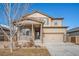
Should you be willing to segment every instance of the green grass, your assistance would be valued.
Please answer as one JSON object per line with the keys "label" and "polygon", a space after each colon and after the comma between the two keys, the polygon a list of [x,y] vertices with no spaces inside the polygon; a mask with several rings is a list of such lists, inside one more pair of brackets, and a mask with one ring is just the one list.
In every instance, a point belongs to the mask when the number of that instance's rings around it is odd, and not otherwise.
{"label": "green grass", "polygon": [[12,54],[10,51],[10,49],[0,49],[0,56],[49,56],[49,53],[47,49],[45,48],[28,48],[24,49],[14,49]]}

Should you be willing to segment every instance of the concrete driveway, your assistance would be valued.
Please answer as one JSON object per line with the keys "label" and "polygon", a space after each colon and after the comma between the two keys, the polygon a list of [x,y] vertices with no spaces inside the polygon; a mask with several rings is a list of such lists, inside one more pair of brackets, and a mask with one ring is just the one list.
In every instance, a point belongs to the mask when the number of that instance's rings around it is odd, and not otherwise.
{"label": "concrete driveway", "polygon": [[72,43],[68,43],[60,42],[56,42],[52,43],[47,43],[45,44],[51,56],[79,56],[79,45],[76,45]]}

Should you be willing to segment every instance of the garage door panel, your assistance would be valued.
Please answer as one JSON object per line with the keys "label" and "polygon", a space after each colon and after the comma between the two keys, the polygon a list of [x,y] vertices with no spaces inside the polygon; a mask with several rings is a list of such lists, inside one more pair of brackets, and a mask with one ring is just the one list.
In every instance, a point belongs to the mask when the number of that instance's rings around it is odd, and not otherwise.
{"label": "garage door panel", "polygon": [[44,34],[44,42],[48,42],[46,43],[50,42],[51,43],[58,42],[62,42],[63,40],[63,34]]}
{"label": "garage door panel", "polygon": [[71,37],[71,42],[74,43],[76,42],[76,37]]}

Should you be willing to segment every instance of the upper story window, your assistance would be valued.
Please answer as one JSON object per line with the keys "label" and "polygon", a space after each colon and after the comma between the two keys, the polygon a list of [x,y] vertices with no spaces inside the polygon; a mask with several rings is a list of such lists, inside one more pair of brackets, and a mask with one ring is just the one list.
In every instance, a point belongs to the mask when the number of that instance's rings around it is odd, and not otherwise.
{"label": "upper story window", "polygon": [[48,25],[49,23],[48,19],[46,17],[44,20],[44,25]]}
{"label": "upper story window", "polygon": [[58,25],[58,22],[56,21],[54,21],[54,25]]}
{"label": "upper story window", "polygon": [[57,22],[55,22],[54,25],[57,25]]}

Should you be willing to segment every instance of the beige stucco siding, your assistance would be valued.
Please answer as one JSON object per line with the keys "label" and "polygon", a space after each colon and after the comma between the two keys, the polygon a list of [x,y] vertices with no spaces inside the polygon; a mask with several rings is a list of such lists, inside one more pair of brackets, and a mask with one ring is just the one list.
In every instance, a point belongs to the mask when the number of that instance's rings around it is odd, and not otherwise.
{"label": "beige stucco siding", "polygon": [[43,33],[65,33],[66,31],[66,29],[62,28],[43,28]]}

